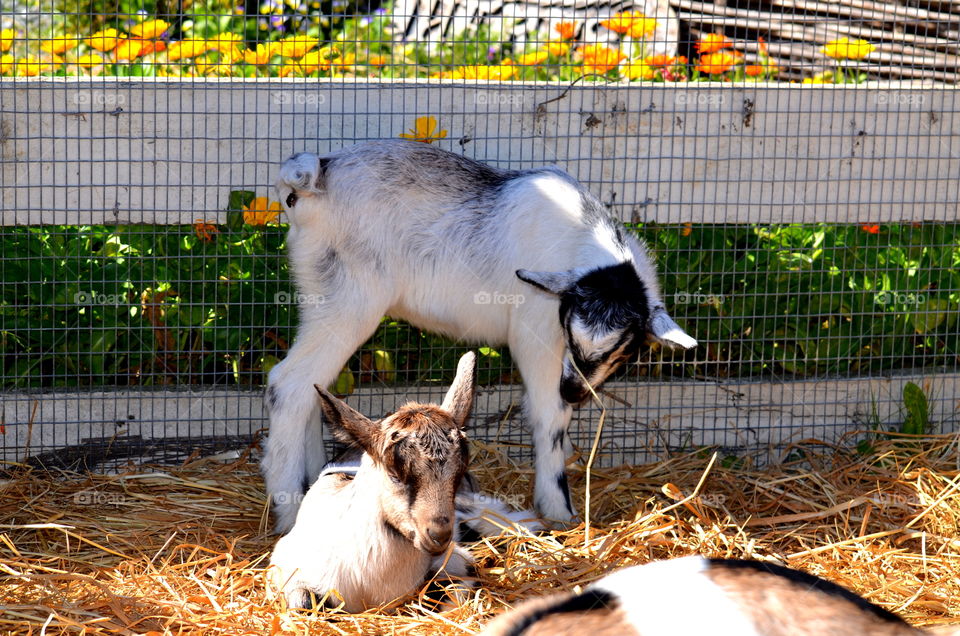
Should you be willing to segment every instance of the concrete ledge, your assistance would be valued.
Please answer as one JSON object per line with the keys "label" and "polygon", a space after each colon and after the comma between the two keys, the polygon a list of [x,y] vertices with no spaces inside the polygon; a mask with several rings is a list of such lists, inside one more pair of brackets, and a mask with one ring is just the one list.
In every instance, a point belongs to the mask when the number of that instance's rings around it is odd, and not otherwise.
{"label": "concrete ledge", "polygon": [[366,138],[394,137],[412,126],[417,115],[436,115],[449,136],[437,145],[505,167],[523,168],[555,162],[583,181],[627,221],[757,223],[955,220],[960,194],[960,103],[957,88],[902,88],[902,84],[849,87],[778,84],[687,84],[577,85],[317,80],[184,80],[106,78],[0,79],[0,168],[2,225],[119,223],[188,224],[199,218],[222,220],[230,189],[252,189],[268,195],[279,162],[297,150],[328,151]]}
{"label": "concrete ledge", "polygon": [[[651,383],[612,383],[605,386],[607,409],[600,465],[648,462],[665,456],[668,452],[716,445],[731,453],[752,453],[764,460],[777,460],[780,451],[789,443],[812,437],[833,444],[852,431],[869,429],[875,424],[896,427],[903,419],[901,392],[904,384],[912,380],[923,388],[930,401],[930,417],[938,434],[960,431],[960,374],[771,383],[709,383],[701,382]],[[99,444],[136,437],[145,440],[174,440],[188,451],[193,440],[215,437],[249,439],[267,424],[259,391],[211,390],[158,391],[121,389],[113,392],[18,394],[1,394],[4,424],[2,461],[20,461],[39,452],[87,443]],[[523,387],[516,385],[481,387],[470,432],[474,439],[507,444],[509,455],[529,457],[530,434],[522,427],[519,406]],[[372,417],[381,417],[409,400],[441,401],[443,387],[362,388],[347,399],[355,408]],[[600,413],[597,407],[580,408],[570,429],[575,443],[582,448],[590,447]]]}

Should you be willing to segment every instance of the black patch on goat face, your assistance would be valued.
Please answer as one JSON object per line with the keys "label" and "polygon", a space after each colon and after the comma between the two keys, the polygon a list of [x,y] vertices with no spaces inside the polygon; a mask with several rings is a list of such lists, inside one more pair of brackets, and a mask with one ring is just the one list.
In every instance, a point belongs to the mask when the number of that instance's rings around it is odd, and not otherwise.
{"label": "black patch on goat face", "polygon": [[293,208],[298,200],[298,196],[295,192],[291,192],[286,199],[286,206],[289,208]]}
{"label": "black patch on goat face", "polygon": [[560,300],[560,319],[575,368],[565,363],[560,389],[561,395],[566,402],[576,405],[590,394],[580,374],[594,387],[600,384],[625,360],[635,354],[641,343],[645,340],[649,311],[645,287],[630,262],[624,262],[617,265],[599,268],[584,275],[569,289],[562,294]]}
{"label": "black patch on goat face", "polygon": [[406,535],[402,532],[392,523],[388,520],[384,519],[382,522],[388,534],[401,541],[413,542],[413,538]]}

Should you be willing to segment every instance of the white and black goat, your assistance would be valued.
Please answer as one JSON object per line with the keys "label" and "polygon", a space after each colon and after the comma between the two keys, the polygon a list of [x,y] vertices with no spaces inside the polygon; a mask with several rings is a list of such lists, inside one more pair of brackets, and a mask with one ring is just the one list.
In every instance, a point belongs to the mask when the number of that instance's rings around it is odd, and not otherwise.
{"label": "white and black goat", "polygon": [[560,594],[529,601],[497,617],[481,632],[481,636],[569,636],[587,634],[594,636],[673,636],[679,634],[710,634],[714,636],[829,636],[842,635],[903,636],[924,634],[892,613],[835,584],[809,574],[769,563],[751,560],[715,559],[693,556],[657,562],[623,569],[602,578],[578,594]]}
{"label": "white and black goat", "polygon": [[[505,527],[533,513],[514,512],[499,500],[473,491],[467,475],[468,451],[463,429],[470,412],[474,394],[475,356],[472,352],[461,357],[456,378],[441,405],[410,403],[378,423],[371,421],[317,385],[325,421],[340,439],[363,449],[325,467],[304,498],[292,530],[278,541],[271,559],[270,581],[275,590],[284,594],[290,607],[311,607],[311,593],[319,600],[335,590],[342,598],[345,611],[356,612],[386,603],[409,594],[444,567],[443,578],[468,576],[473,556],[455,543],[461,522],[482,535],[499,534],[498,519]],[[340,605],[340,599],[330,595],[327,605]]]}
{"label": "white and black goat", "polygon": [[285,359],[271,370],[265,399],[271,417],[263,469],[267,489],[274,501],[277,532],[286,531],[293,523],[300,498],[325,463],[319,415],[313,384],[331,384],[347,359],[372,334],[385,314],[437,333],[473,343],[508,345],[525,383],[525,421],[533,433],[536,459],[535,506],[545,518],[566,521],[574,515],[563,464],[570,451],[567,433],[572,407],[589,395],[580,374],[596,387],[650,335],[667,345],[691,348],[697,344],[667,315],[653,263],[644,246],[610,217],[602,204],[570,176],[552,167],[521,171],[500,170],[421,143],[393,140],[362,143],[321,157],[303,152],[283,163],[277,187],[291,223],[286,245],[301,298],[299,332]]}

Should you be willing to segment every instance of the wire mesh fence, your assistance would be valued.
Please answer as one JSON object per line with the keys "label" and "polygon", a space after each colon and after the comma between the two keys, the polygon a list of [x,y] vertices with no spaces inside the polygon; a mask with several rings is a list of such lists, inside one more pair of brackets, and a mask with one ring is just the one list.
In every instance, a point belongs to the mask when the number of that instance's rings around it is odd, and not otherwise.
{"label": "wire mesh fence", "polygon": [[[806,437],[832,442],[850,431],[863,431],[953,432],[957,424],[960,278],[958,103],[955,90],[958,16],[954,5],[779,3],[761,9],[745,3],[695,3],[682,1],[627,6],[548,3],[399,3],[393,7],[284,3],[132,7],[75,3],[5,4],[0,23],[0,178],[2,194],[0,313],[3,460],[72,467],[113,465],[127,458],[170,460],[245,446],[266,423],[259,394],[267,373],[293,342],[300,295],[291,283],[284,255],[284,225],[271,189],[278,162],[297,151],[325,152],[365,139],[406,136],[502,167],[560,166],[583,182],[656,253],[669,311],[702,345],[686,355],[648,348],[607,383],[603,462],[638,461],[667,452],[720,446],[726,453],[778,458]],[[407,399],[437,399],[467,344],[454,343],[386,317],[375,335],[350,359],[335,387],[369,416],[383,415]],[[528,453],[519,409],[522,384],[505,347],[483,343],[474,437],[502,442],[513,456]],[[574,417],[574,443],[589,446],[600,411],[588,404]],[[923,418],[919,413],[911,382],[922,390]]]}

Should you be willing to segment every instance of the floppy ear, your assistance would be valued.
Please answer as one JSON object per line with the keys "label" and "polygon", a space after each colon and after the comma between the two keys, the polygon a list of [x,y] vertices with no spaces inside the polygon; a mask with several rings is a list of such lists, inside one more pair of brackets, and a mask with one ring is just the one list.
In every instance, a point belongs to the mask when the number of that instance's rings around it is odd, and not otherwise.
{"label": "floppy ear", "polygon": [[464,428],[472,408],[475,392],[476,370],[476,354],[471,351],[463,355],[458,364],[456,376],[440,407],[448,412],[458,427]]}
{"label": "floppy ear", "polygon": [[346,443],[356,443],[371,455],[375,455],[380,432],[379,426],[374,422],[370,420],[319,385],[315,384],[315,388],[319,394],[321,407],[325,420],[330,427],[331,432],[339,439]]}
{"label": "floppy ear", "polygon": [[697,346],[697,341],[686,333],[680,326],[676,324],[664,310],[661,309],[654,312],[649,321],[649,328],[652,335],[657,339],[666,345],[672,348],[677,348],[690,349]]}
{"label": "floppy ear", "polygon": [[520,269],[515,272],[518,278],[544,291],[557,295],[561,294],[570,288],[582,277],[582,273],[578,270],[570,270],[562,272],[542,272]]}

